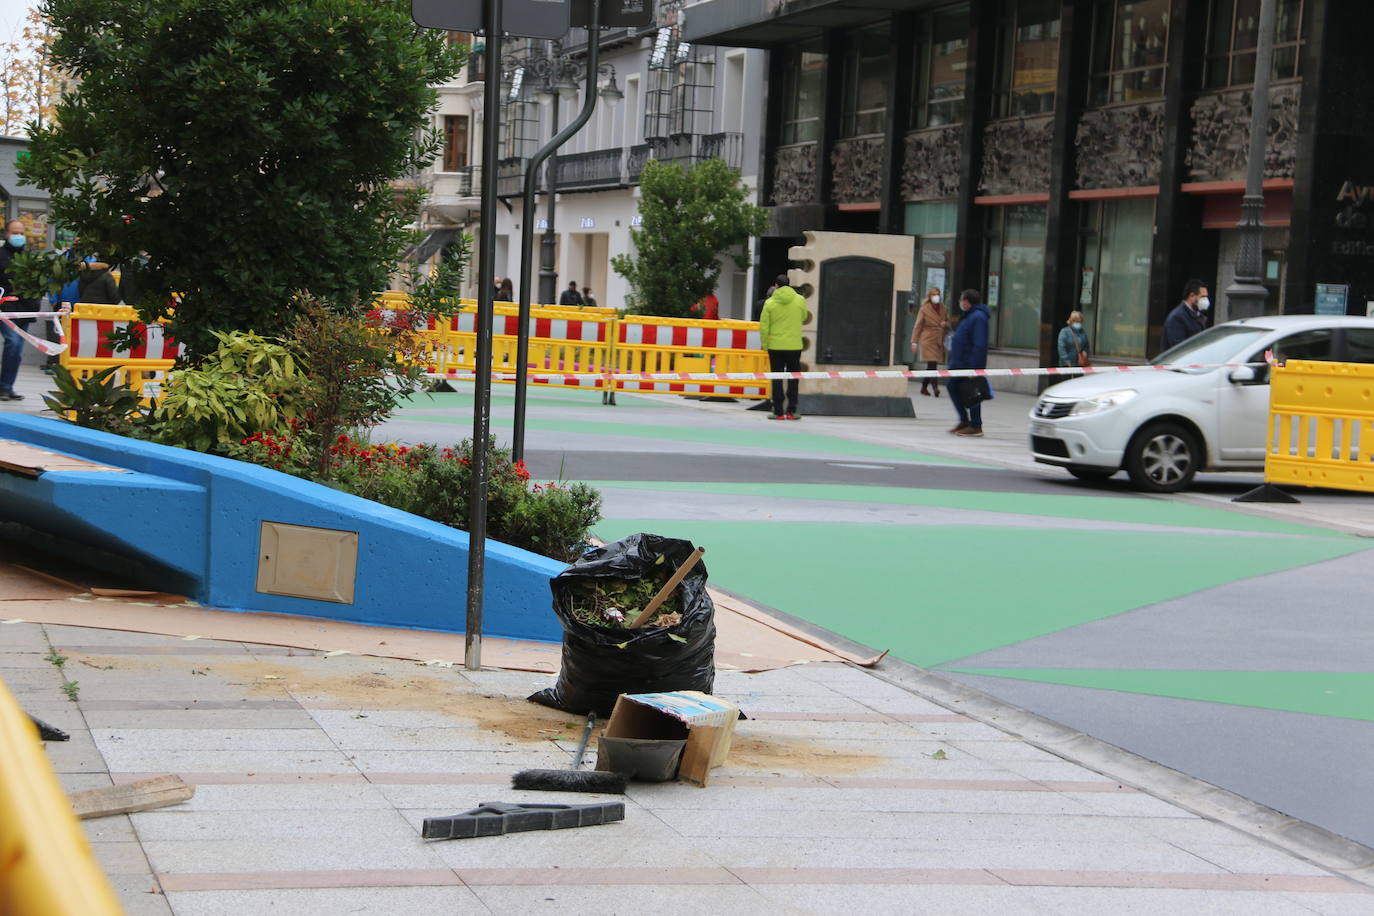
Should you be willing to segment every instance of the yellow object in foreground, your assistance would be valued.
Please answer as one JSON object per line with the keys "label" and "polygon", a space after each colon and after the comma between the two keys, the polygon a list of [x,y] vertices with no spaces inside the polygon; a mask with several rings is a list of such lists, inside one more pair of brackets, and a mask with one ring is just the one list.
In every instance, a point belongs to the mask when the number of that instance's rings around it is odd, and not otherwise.
{"label": "yellow object in foreground", "polygon": [[35,727],[0,680],[0,914],[21,916],[116,916],[123,912],[106,878],[96,864],[79,824],[45,755]]}
{"label": "yellow object in foreground", "polygon": [[1374,493],[1374,365],[1292,360],[1271,370],[1270,413],[1265,462],[1265,480],[1270,483],[1323,487]]}

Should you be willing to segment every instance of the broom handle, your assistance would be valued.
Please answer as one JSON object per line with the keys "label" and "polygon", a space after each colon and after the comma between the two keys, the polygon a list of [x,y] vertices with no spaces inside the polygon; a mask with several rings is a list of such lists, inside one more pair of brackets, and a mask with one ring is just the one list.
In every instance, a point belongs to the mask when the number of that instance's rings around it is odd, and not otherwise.
{"label": "broom handle", "polygon": [[704,547],[697,547],[694,551],[683,563],[630,625],[629,629],[637,629],[643,626],[653,615],[696,564],[704,553]]}
{"label": "broom handle", "polygon": [[579,769],[582,763],[583,757],[596,722],[596,717],[595,713],[590,713],[587,720],[575,757],[570,769],[575,770]]}

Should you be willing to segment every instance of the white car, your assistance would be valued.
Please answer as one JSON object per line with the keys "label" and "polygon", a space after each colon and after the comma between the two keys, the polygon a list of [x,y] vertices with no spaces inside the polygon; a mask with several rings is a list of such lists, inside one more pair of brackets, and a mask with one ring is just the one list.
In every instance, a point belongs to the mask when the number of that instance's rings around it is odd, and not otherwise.
{"label": "white car", "polygon": [[[1268,365],[1238,368],[1178,369],[1088,375],[1048,387],[1030,415],[1029,443],[1035,461],[1063,467],[1082,480],[1104,480],[1123,468],[1138,489],[1168,493],[1186,488],[1199,470],[1254,470],[1263,468],[1268,424],[1269,392]],[[1278,360],[1297,359],[1374,363],[1374,317],[1291,315],[1242,319],[1215,326],[1164,352],[1152,362],[1157,365],[1207,365],[1225,363],[1264,363],[1267,350]]]}

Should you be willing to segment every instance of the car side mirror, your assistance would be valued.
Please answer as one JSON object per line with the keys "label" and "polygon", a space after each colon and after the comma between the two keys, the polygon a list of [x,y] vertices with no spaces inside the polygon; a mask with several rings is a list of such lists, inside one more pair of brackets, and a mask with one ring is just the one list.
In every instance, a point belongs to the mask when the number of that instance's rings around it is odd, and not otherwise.
{"label": "car side mirror", "polygon": [[1235,368],[1230,372],[1228,378],[1231,383],[1238,384],[1254,383],[1258,378],[1258,374],[1253,366],[1243,366]]}

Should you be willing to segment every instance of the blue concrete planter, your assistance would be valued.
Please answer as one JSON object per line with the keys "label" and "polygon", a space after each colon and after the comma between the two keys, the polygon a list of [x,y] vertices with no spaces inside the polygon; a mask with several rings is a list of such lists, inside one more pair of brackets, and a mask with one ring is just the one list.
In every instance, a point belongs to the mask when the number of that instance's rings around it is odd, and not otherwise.
{"label": "blue concrete planter", "polygon": [[[130,557],[132,562],[162,570],[197,601],[216,608],[294,614],[372,624],[461,632],[464,628],[469,538],[466,532],[259,466],[86,429],[58,420],[22,415],[0,416],[0,437],[126,470],[131,473],[47,472],[36,478],[0,472],[0,520],[16,522],[62,539]],[[257,590],[261,529],[266,522],[357,533],[358,545],[352,604],[262,593]],[[561,640],[562,629],[551,608],[549,580],[565,567],[563,563],[494,541],[486,542],[484,632],[488,635],[549,641]]]}

